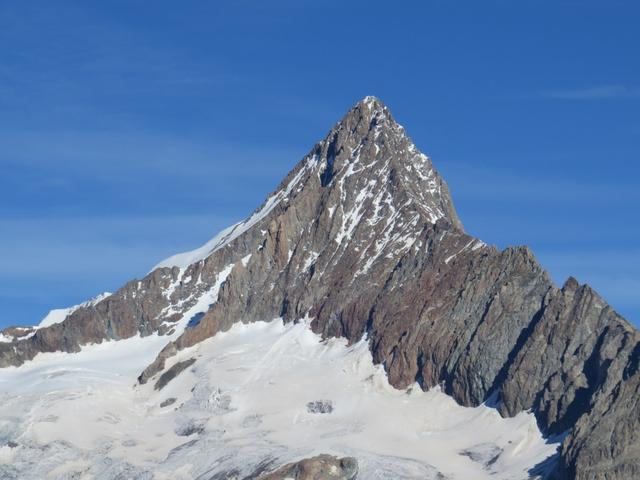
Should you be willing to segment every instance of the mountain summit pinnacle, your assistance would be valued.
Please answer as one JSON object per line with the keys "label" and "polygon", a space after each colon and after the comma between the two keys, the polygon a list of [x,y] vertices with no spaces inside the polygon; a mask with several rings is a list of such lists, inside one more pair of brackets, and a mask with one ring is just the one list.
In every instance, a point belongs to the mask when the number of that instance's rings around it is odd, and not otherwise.
{"label": "mountain summit pinnacle", "polygon": [[391,117],[391,114],[388,108],[378,97],[372,96],[366,96],[359,101],[347,112],[346,116],[347,116],[354,112],[358,112],[363,117],[367,117],[371,119],[377,116],[380,120],[384,117]]}
{"label": "mountain summit pinnacle", "polygon": [[[320,160],[322,170],[321,175],[321,187],[327,187],[334,177],[339,181],[347,181],[347,190],[352,193],[360,193],[364,190],[375,196],[375,190],[386,189],[391,198],[403,197],[404,202],[413,202],[425,219],[431,222],[443,219],[462,231],[462,225],[456,213],[447,185],[433,166],[429,158],[420,152],[406,134],[405,129],[396,122],[388,108],[377,97],[367,96],[355,105],[329,133],[326,138],[315,147],[310,155]],[[344,180],[355,175],[359,180]]]}

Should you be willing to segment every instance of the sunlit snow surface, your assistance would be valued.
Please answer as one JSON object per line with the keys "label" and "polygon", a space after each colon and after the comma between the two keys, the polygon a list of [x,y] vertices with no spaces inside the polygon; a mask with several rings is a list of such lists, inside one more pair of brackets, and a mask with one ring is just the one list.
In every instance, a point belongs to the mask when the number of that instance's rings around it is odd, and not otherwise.
{"label": "sunlit snow surface", "polygon": [[[530,468],[556,453],[557,444],[545,443],[531,414],[524,413],[506,420],[490,407],[464,408],[436,389],[424,393],[417,387],[402,391],[391,388],[381,367],[374,366],[365,340],[348,347],[344,340],[321,341],[304,322],[284,325],[277,319],[269,323],[240,324],[181,353],[168,366],[194,357],[197,361],[160,391],[154,390],[155,379],[143,386],[135,386],[136,377],[167,340],[156,336],[92,345],[77,354],[43,354],[21,367],[0,370],[0,446],[0,478],[38,479],[53,478],[211,479],[216,473],[237,470],[241,479],[263,460],[272,460],[274,466],[320,453],[357,457],[362,479],[442,478],[461,479],[525,479]],[[311,413],[306,404],[321,401],[334,408],[330,413]],[[160,408],[162,402],[175,397],[175,403]]]}

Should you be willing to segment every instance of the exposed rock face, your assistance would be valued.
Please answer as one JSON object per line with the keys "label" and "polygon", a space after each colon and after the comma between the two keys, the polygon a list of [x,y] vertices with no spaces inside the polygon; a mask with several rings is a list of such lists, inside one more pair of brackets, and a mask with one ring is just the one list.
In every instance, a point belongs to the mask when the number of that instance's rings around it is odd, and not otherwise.
{"label": "exposed rock face", "polygon": [[12,327],[8,327],[4,329],[0,332],[5,338],[10,338],[18,340],[29,335],[34,331],[34,327],[20,327],[14,326]]}
{"label": "exposed rock face", "polygon": [[172,405],[176,402],[176,398],[174,397],[170,397],[160,403],[160,407],[163,408]]}
{"label": "exposed rock face", "polygon": [[342,458],[338,458],[327,455],[320,455],[312,458],[305,459],[295,463],[287,465],[273,472],[258,477],[259,480],[356,480],[358,469],[356,459],[348,457]]}
{"label": "exposed rock face", "polygon": [[353,343],[367,333],[374,360],[385,365],[391,384],[404,388],[416,381],[425,389],[439,384],[463,405],[477,405],[497,392],[501,414],[510,415],[533,408],[542,429],[549,434],[566,433],[556,474],[559,479],[631,479],[640,477],[640,372],[640,334],[589,288],[571,279],[559,290],[525,246],[499,251],[466,234],[455,212],[447,187],[429,159],[419,152],[380,101],[369,96],[354,107],[296,167],[253,216],[228,231],[201,256],[188,265],[160,268],[97,304],[74,312],[63,323],[36,331],[31,338],[0,344],[0,366],[20,364],[42,351],[77,351],[82,344],[158,332],[165,335],[184,323],[186,313],[212,290],[217,291],[202,317],[164,349],[139,378],[142,383],[163,372],[165,359],[235,324],[283,317],[288,322],[311,316],[313,329],[327,337],[343,336]]}
{"label": "exposed rock face", "polygon": [[62,322],[43,328],[26,330],[20,333],[20,337],[16,336],[15,328],[4,329],[1,333],[7,337],[14,337],[12,342],[0,342],[0,367],[16,366],[34,358],[38,353],[60,351],[77,353],[83,345],[110,340],[119,340],[138,335],[145,336],[155,333],[166,335],[174,333],[176,325],[200,300],[205,300],[216,287],[227,261],[226,255],[220,255],[206,265],[196,265],[189,270],[191,277],[178,267],[157,269],[149,274],[143,279],[130,281],[114,294],[97,303],[78,308]]}
{"label": "exposed rock face", "polygon": [[165,371],[159,378],[155,384],[154,387],[155,390],[160,390],[163,388],[172,380],[183,371],[191,366],[196,361],[193,357],[191,359],[176,363],[170,368]]}

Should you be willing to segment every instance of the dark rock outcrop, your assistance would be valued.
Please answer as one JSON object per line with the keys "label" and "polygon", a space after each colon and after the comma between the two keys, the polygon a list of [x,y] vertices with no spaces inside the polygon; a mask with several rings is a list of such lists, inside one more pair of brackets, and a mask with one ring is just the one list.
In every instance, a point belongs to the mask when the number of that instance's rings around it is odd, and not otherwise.
{"label": "dark rock outcrop", "polygon": [[196,264],[185,270],[177,267],[156,269],[141,280],[130,281],[115,293],[100,301],[79,308],[66,317],[65,321],[43,328],[27,330],[27,338],[16,337],[14,333],[15,327],[0,332],[7,336],[14,337],[12,342],[0,342],[0,368],[8,366],[16,366],[32,359],[39,353],[60,351],[67,352],[78,352],[83,345],[130,338],[136,335],[145,336],[155,333],[166,335],[173,333],[176,323],[197,303],[199,299],[213,288],[220,272],[228,262],[228,257],[222,254],[206,264]]}
{"label": "dark rock outcrop", "polygon": [[160,407],[163,408],[172,405],[176,402],[177,399],[174,397],[170,397],[160,403]]}
{"label": "dark rock outcrop", "polygon": [[308,402],[306,406],[307,412],[315,414],[328,414],[332,413],[334,409],[332,401],[328,400],[315,400],[317,401]]}
{"label": "dark rock outcrop", "polygon": [[160,390],[163,388],[172,380],[183,371],[195,363],[196,359],[192,358],[187,360],[179,362],[175,364],[160,375],[154,386],[154,390]]}
{"label": "dark rock outcrop", "polygon": [[259,476],[257,480],[354,480],[357,478],[358,468],[356,459],[349,457],[342,458],[326,455],[320,455],[315,457],[301,460],[297,462],[286,465],[271,473]]}
{"label": "dark rock outcrop", "polygon": [[341,336],[354,343],[366,333],[375,362],[383,364],[394,387],[405,388],[417,380],[424,389],[439,385],[463,405],[478,405],[497,394],[497,406],[504,416],[532,408],[545,434],[566,434],[556,472],[557,478],[625,480],[640,476],[640,334],[593,291],[572,278],[559,290],[526,246],[498,250],[466,234],[458,218],[446,185],[427,157],[419,152],[379,99],[368,97],[356,105],[296,167],[252,217],[237,226],[223,240],[190,266],[159,268],[140,281],[135,281],[96,305],[78,310],[60,324],[36,331],[31,338],[0,344],[0,366],[20,364],[42,351],[77,351],[82,344],[155,332],[168,333],[203,294],[220,284],[217,299],[199,320],[166,347],[139,378],[144,383],[164,371],[165,361],[176,353],[238,323],[283,318],[286,322],[313,317],[312,329],[326,337]]}

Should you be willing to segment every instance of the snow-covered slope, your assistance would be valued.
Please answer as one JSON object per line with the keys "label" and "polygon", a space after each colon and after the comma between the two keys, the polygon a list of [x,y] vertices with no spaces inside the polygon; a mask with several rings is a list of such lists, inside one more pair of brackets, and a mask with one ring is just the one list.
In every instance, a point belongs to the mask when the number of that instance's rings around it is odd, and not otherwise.
{"label": "snow-covered slope", "polygon": [[244,474],[266,459],[281,464],[320,453],[356,456],[360,465],[360,478],[438,478],[439,473],[451,479],[498,479],[525,478],[528,470],[556,452],[557,444],[544,442],[532,414],[522,413],[506,420],[488,405],[465,409],[436,388],[424,393],[416,386],[402,392],[389,386],[383,368],[373,365],[366,339],[349,347],[344,340],[323,341],[308,328],[308,321],[285,325],[277,319],[269,323],[237,324],[231,329],[178,354],[169,366],[195,359],[194,363],[159,390],[152,384],[134,387],[136,375],[162,345],[162,337],[135,338],[86,347],[80,354],[44,354],[22,367],[0,370],[0,466],[1,479],[80,478],[126,478],[191,479],[236,470]]}

